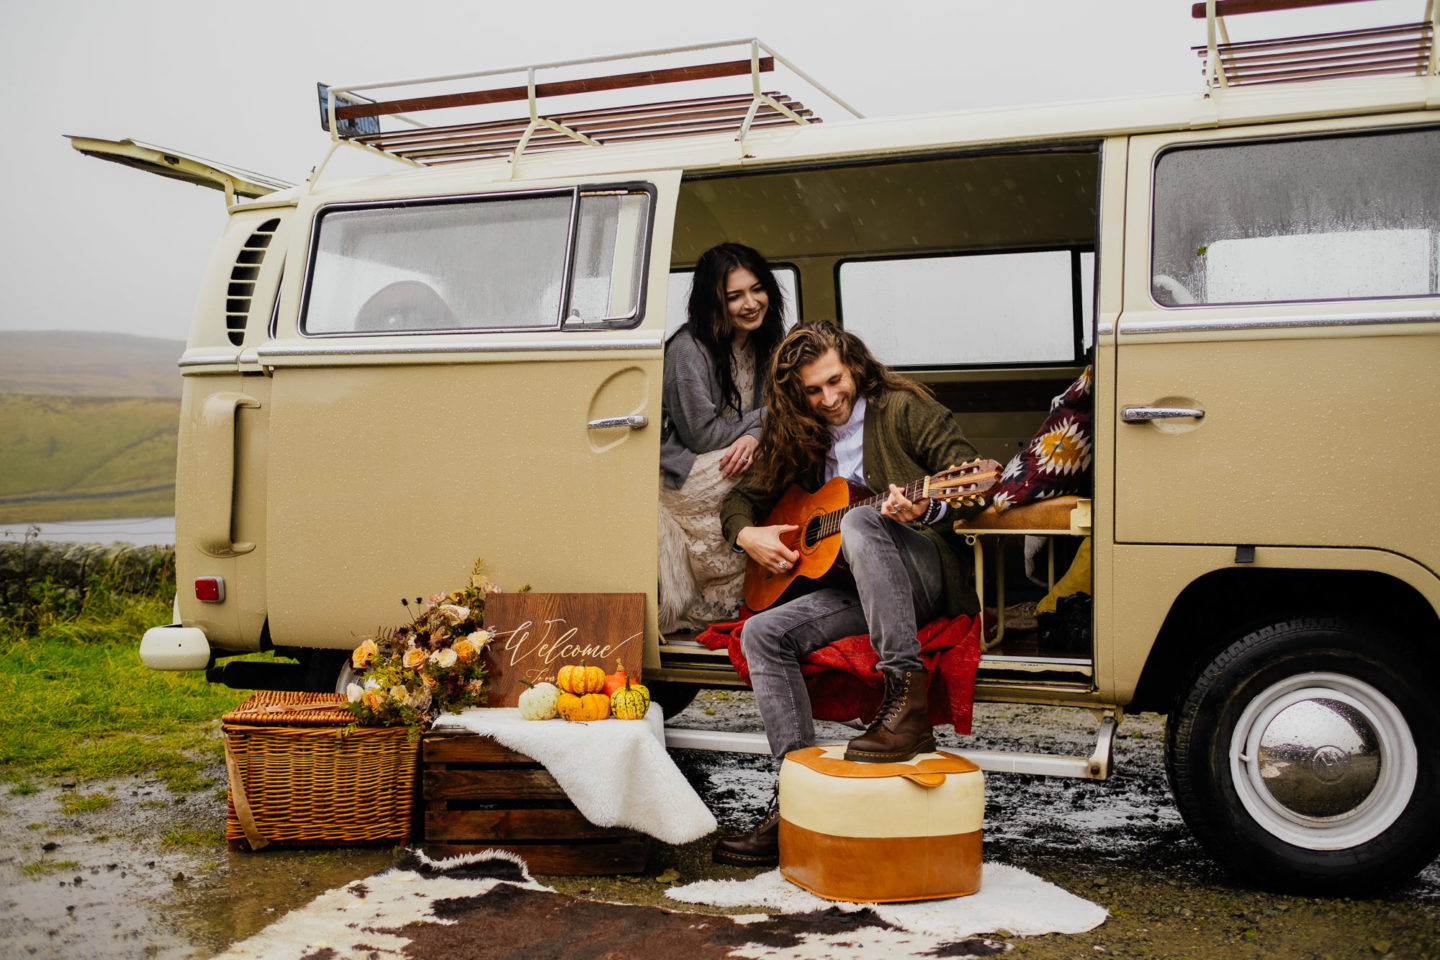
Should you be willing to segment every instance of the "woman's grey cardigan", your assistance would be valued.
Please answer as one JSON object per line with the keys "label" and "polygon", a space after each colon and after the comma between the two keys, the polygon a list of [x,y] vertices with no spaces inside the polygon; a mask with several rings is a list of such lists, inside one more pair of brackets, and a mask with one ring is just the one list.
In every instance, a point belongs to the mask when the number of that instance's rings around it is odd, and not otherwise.
{"label": "woman's grey cardigan", "polygon": [[764,372],[757,368],[754,380],[753,409],[738,418],[728,404],[721,415],[721,390],[719,373],[704,346],[693,335],[687,326],[680,329],[668,342],[665,349],[662,400],[664,425],[660,453],[660,465],[665,484],[678,489],[687,478],[697,454],[725,448],[744,433],[759,438],[762,418],[761,391]]}

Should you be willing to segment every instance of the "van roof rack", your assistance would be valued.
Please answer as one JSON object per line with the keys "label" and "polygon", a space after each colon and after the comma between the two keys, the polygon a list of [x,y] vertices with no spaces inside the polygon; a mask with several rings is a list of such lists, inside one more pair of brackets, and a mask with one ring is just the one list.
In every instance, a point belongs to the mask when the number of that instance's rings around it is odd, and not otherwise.
{"label": "van roof rack", "polygon": [[[797,98],[763,87],[762,78],[782,66],[812,89],[857,118],[862,115],[758,39],[752,38],[615,56],[566,61],[420,79],[339,86],[319,85],[321,125],[331,135],[332,148],[342,142],[381,152],[411,164],[430,166],[551,151],[572,147],[732,132],[741,142],[753,128],[820,122],[821,118]],[[656,102],[632,102],[636,90],[662,85],[685,85],[681,96]],[[726,48],[748,48],[736,58],[696,62],[696,55]],[[492,116],[495,106],[519,103],[528,105],[528,116]],[[748,89],[715,92],[713,81],[749,77]],[[629,70],[594,76],[592,65],[625,63]],[[620,102],[596,103],[596,93],[618,95]],[[475,90],[477,79],[500,84]],[[416,117],[429,112],[434,120]]]}
{"label": "van roof rack", "polygon": [[1331,78],[1348,78],[1391,75],[1432,76],[1437,74],[1436,36],[1440,33],[1440,2],[1425,0],[1421,21],[1290,37],[1232,42],[1224,18],[1244,14],[1273,12],[1358,2],[1365,0],[1205,0],[1192,4],[1192,18],[1207,20],[1207,45],[1192,47],[1203,60],[1209,90],[1244,85],[1282,83]]}

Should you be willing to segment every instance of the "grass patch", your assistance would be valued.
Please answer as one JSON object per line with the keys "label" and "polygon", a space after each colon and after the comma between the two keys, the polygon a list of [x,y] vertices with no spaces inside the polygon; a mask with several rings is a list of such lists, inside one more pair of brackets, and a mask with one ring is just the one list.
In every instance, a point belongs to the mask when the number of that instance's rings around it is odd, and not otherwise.
{"label": "grass patch", "polygon": [[97,794],[81,795],[77,794],[68,797],[62,802],[61,807],[62,813],[73,814],[96,811],[107,807],[114,802],[114,798],[103,794]]}
{"label": "grass patch", "polygon": [[75,860],[63,860],[55,861],[42,860],[23,865],[19,868],[23,874],[32,877],[39,877],[56,871],[76,869],[79,865]]}
{"label": "grass patch", "polygon": [[12,794],[34,792],[31,778],[70,775],[81,781],[132,775],[159,777],[173,790],[191,791],[214,785],[204,768],[222,757],[218,717],[241,702],[249,693],[209,683],[200,672],[153,672],[138,657],[138,642],[146,628],[171,620],[169,597],[125,595],[98,585],[91,588],[78,612],[51,610],[30,627],[0,619],[0,701],[8,706],[0,715],[0,779],[13,781]]}
{"label": "grass patch", "polygon": [[[58,508],[69,520],[103,516],[164,515],[173,511],[179,400],[165,397],[88,397],[0,394],[0,435],[7,436],[7,456],[0,461],[0,522],[13,523],[56,517]],[[47,501],[15,501],[20,496],[45,496]],[[159,511],[133,514],[127,510]]]}
{"label": "grass patch", "polygon": [[15,784],[9,789],[8,793],[13,796],[25,796],[32,795],[38,792],[39,788],[34,784],[28,781],[22,781]]}
{"label": "grass patch", "polygon": [[215,829],[176,829],[165,832],[160,841],[162,847],[166,848],[181,847],[190,848],[211,847],[223,844],[225,836],[223,831]]}

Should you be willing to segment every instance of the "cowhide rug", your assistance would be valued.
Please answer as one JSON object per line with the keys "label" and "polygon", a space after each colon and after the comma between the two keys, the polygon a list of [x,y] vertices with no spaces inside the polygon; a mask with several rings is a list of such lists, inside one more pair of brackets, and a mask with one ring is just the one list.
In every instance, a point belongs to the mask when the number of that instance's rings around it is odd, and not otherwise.
{"label": "cowhide rug", "polygon": [[883,906],[830,903],[792,887],[774,871],[747,881],[703,881],[668,891],[672,898],[692,903],[753,904],[778,912],[726,917],[586,900],[560,894],[534,881],[520,860],[499,851],[433,862],[419,852],[409,852],[392,868],[327,892],[218,956],[220,960],[319,960],[409,958],[437,960],[535,960],[621,960],[625,958],[728,960],[735,958],[954,958],[991,956],[1009,950],[1008,944],[978,935],[1000,929],[1011,933],[1080,932],[1103,923],[1107,911],[1014,868],[986,864],[983,891],[969,898]]}

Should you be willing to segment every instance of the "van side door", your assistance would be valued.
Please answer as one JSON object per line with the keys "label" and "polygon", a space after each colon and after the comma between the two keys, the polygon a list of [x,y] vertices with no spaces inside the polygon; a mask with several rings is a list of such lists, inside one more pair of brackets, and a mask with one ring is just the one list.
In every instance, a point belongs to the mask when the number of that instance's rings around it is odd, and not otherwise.
{"label": "van side door", "polygon": [[1154,639],[1179,592],[1208,573],[1406,563],[1440,570],[1440,532],[1429,513],[1410,508],[1430,500],[1440,463],[1426,437],[1440,413],[1434,381],[1440,358],[1440,177],[1440,130],[1432,116],[1368,118],[1137,137],[1131,143],[1124,309],[1118,320],[1115,444],[1116,624],[1124,624],[1133,650]]}
{"label": "van side door", "polygon": [[645,177],[473,187],[423,177],[410,181],[414,195],[313,195],[302,200],[299,216],[310,218],[309,244],[284,295],[276,338],[260,352],[272,379],[267,529],[269,625],[276,646],[352,648],[359,634],[409,621],[401,602],[456,588],[469,580],[473,560],[484,558],[488,576],[508,590],[527,584],[552,592],[646,592],[653,634],[656,557],[656,506],[664,311],[678,172]]}

